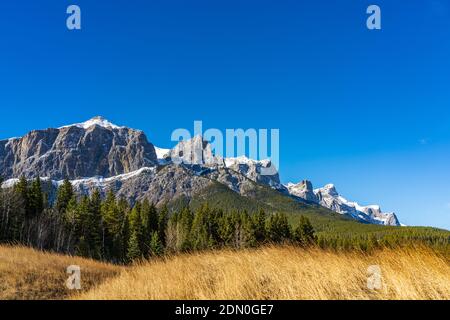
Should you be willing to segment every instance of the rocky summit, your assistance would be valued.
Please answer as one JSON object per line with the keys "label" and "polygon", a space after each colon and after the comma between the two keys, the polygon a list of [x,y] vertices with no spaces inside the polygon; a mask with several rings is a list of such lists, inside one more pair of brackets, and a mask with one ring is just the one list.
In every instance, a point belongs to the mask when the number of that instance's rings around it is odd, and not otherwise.
{"label": "rocky summit", "polygon": [[340,195],[333,184],[329,184],[321,188],[313,190],[312,182],[305,180],[297,184],[293,184],[291,183],[286,186],[290,194],[301,198],[313,203],[316,203],[335,212],[346,215],[360,221],[376,224],[400,226],[400,223],[397,217],[394,213],[383,213],[378,205],[362,206],[355,202],[349,201]]}
{"label": "rocky summit", "polygon": [[22,137],[0,141],[0,176],[6,179],[15,178],[22,176],[29,178],[38,177],[47,177],[53,179],[76,179],[97,176],[110,177],[138,170],[143,167],[153,166],[157,164],[157,158],[154,146],[149,142],[142,131],[113,125],[101,117],[97,117],[83,123],[66,126],[59,128],[51,128],[44,130],[34,130]]}
{"label": "rocky summit", "polygon": [[54,192],[64,179],[69,179],[79,194],[88,194],[97,188],[103,194],[110,190],[132,202],[145,199],[159,205],[182,198],[188,200],[216,185],[221,185],[243,197],[253,197],[260,188],[269,188],[283,197],[288,197],[306,205],[321,206],[356,220],[367,223],[399,226],[400,222],[394,213],[383,213],[378,205],[362,206],[355,202],[351,202],[342,197],[331,184],[319,189],[314,190],[311,181],[304,180],[297,184],[282,185],[278,172],[272,175],[262,175],[262,169],[271,167],[271,160],[253,160],[243,156],[235,158],[224,158],[214,155],[209,144],[200,136],[179,143],[172,149],[162,149],[154,146],[142,131],[116,125],[101,117],[96,117],[84,122],[61,127],[33,131],[20,138],[13,138],[0,141],[0,176],[4,178],[3,188],[11,187],[23,176],[29,179],[39,177],[47,182]]}

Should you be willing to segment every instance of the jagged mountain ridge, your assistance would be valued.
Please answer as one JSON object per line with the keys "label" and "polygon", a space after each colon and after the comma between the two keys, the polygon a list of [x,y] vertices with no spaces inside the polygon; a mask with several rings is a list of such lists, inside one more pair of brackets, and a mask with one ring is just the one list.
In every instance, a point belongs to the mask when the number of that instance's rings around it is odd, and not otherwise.
{"label": "jagged mountain ridge", "polygon": [[290,183],[286,186],[290,194],[297,196],[311,202],[316,203],[333,211],[338,213],[347,215],[357,220],[361,220],[370,223],[375,224],[392,225],[399,226],[400,223],[397,217],[394,213],[386,212],[388,213],[382,212],[378,205],[361,206],[358,203],[349,201],[340,195],[333,184],[329,184],[320,189],[313,189],[312,183],[307,180],[303,180],[301,183],[295,184]]}
{"label": "jagged mountain ridge", "polygon": [[48,177],[52,179],[62,179],[67,178],[72,180],[87,177],[99,176],[110,177],[138,170],[143,167],[155,166],[157,162],[157,156],[153,145],[149,142],[142,131],[113,125],[101,117],[96,117],[84,123],[61,127],[42,130],[34,130],[22,137],[0,141],[0,176],[7,179],[23,176],[27,178],[39,177]]}
{"label": "jagged mountain ridge", "polygon": [[248,196],[254,193],[257,184],[267,186],[295,199],[321,205],[331,210],[364,222],[391,225],[400,225],[394,213],[383,214],[378,206],[363,207],[348,201],[326,188],[313,190],[310,182],[306,180],[298,184],[281,185],[278,172],[272,176],[261,175],[261,169],[271,167],[270,160],[257,161],[245,157],[231,158],[222,158],[214,155],[209,144],[200,136],[181,142],[173,149],[163,149],[153,146],[142,131],[115,125],[101,117],[96,117],[85,122],[53,129],[39,130],[32,131],[23,137],[0,141],[0,175],[8,179],[2,187],[12,186],[21,175],[27,178],[40,177],[51,182],[55,188],[66,178],[70,179],[79,193],[86,194],[97,188],[104,192],[110,189],[131,201],[148,199],[156,204],[161,204],[179,197],[191,198],[217,181],[242,196]]}

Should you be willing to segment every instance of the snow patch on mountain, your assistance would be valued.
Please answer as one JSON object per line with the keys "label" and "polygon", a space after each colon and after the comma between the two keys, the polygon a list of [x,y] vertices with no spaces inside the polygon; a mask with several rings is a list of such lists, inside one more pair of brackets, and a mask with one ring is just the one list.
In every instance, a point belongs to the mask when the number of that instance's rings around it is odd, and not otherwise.
{"label": "snow patch on mountain", "polygon": [[155,150],[158,160],[162,160],[167,158],[170,154],[171,149],[167,149],[161,148],[154,146]]}
{"label": "snow patch on mountain", "polygon": [[5,181],[1,184],[1,188],[10,188],[16,185],[19,181],[19,179],[15,178],[11,179],[9,179]]}
{"label": "snow patch on mountain", "polygon": [[271,175],[263,174],[264,170],[269,170],[273,164],[270,159],[261,160],[257,160],[251,159],[245,156],[241,156],[234,158],[225,158],[224,161],[225,167],[235,171],[243,175],[249,179],[258,183],[263,184],[275,189],[280,190],[285,190],[284,186],[280,182],[278,171]]}
{"label": "snow patch on mountain", "polygon": [[[102,176],[98,176],[83,178],[82,179],[70,180],[71,184],[76,188],[78,188],[83,185],[88,185],[97,187],[102,188],[108,184],[112,182],[119,181],[124,181],[138,176],[145,172],[152,173],[156,172],[156,167],[145,167],[129,173],[122,174],[115,176],[106,178]],[[20,180],[16,178],[6,180],[2,183],[1,188],[10,188],[15,186]],[[51,180],[53,185],[57,187],[61,186],[65,180]],[[41,181],[46,181],[50,180],[48,177],[41,177]]]}
{"label": "snow patch on mountain", "polygon": [[[340,195],[332,183],[318,189],[313,189],[312,183],[306,180],[299,183],[281,184],[277,169],[272,175],[266,175],[267,170],[272,168],[271,159],[259,160],[251,159],[245,156],[225,158],[215,155],[210,144],[200,135],[179,143],[172,149],[158,148],[149,143],[143,132],[116,125],[102,117],[95,117],[85,122],[66,126],[58,129],[72,127],[83,128],[85,132],[78,130],[62,130],[50,129],[30,132],[27,136],[0,141],[0,159],[10,159],[7,167],[4,163],[2,168],[8,168],[1,175],[7,178],[15,178],[23,175],[30,179],[36,176],[51,176],[53,185],[60,186],[62,177],[71,177],[73,186],[84,191],[96,186],[101,189],[112,187],[121,188],[122,183],[128,184],[137,179],[133,186],[129,186],[129,193],[134,197],[147,190],[150,179],[159,178],[159,173],[154,165],[158,164],[177,172],[184,177],[187,187],[190,183],[183,170],[188,170],[191,180],[203,185],[209,180],[217,180],[240,194],[247,184],[255,182],[272,188],[301,200],[321,205],[331,210],[363,222],[387,225],[401,225],[394,213],[382,212],[380,206],[376,205],[363,206],[355,202],[350,201]],[[159,185],[155,182],[154,191],[158,193],[165,189],[172,178],[166,176],[167,183]],[[1,188],[12,188],[19,180],[9,179],[2,183]],[[64,164],[70,160],[75,163],[90,164],[87,169],[83,166],[73,168]],[[108,163],[93,163],[94,155],[102,152],[102,157],[95,156],[100,159],[108,159]],[[105,133],[115,130],[112,135]],[[99,173],[107,177],[95,176]],[[204,178],[208,180],[196,179],[194,177]],[[84,138],[80,140],[80,133]],[[124,151],[128,156],[124,158]],[[114,136],[113,141],[108,141]]]}
{"label": "snow patch on mountain", "polygon": [[172,149],[159,148],[159,147],[154,146],[157,157],[158,164],[161,165],[166,165],[170,163],[171,162],[170,159]]}
{"label": "snow patch on mountain", "polygon": [[[157,168],[151,167],[144,167],[132,172],[111,177],[105,178],[101,176],[92,177],[74,180],[71,181],[72,185],[76,186],[87,184],[94,185],[98,187],[102,187],[106,184],[116,181],[124,181],[140,175],[144,172],[155,172]],[[64,180],[60,180],[55,182],[58,186],[62,184]]]}
{"label": "snow patch on mountain", "polygon": [[313,187],[311,182],[307,180],[304,180],[297,184],[291,183],[289,183],[285,186],[290,194],[308,201],[316,203],[318,202],[316,195],[314,194]]}
{"label": "snow patch on mountain", "polygon": [[334,184],[326,184],[323,188],[313,189],[311,182],[305,180],[297,184],[292,183],[286,184],[289,194],[299,197],[305,200],[319,204],[333,211],[353,218],[360,221],[376,224],[399,226],[401,225],[394,213],[388,212],[382,212],[379,205],[373,205],[363,206],[355,202],[349,201],[338,193]]}
{"label": "snow patch on mountain", "polygon": [[225,158],[225,164],[228,168],[234,165],[247,165],[251,166],[260,165],[265,167],[269,165],[271,163],[270,159],[261,160],[257,160],[251,159],[245,156],[238,156],[240,157],[235,157]]}
{"label": "snow patch on mountain", "polygon": [[71,127],[76,127],[86,129],[96,125],[106,128],[115,129],[125,128],[116,125],[112,123],[104,118],[100,116],[97,116],[93,118],[81,123],[78,123],[64,126],[59,128],[59,129]]}

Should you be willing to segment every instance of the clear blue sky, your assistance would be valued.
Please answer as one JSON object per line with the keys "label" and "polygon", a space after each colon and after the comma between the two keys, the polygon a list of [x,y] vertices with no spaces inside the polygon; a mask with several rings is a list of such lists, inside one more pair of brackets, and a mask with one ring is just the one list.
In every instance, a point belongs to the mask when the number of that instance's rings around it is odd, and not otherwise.
{"label": "clear blue sky", "polygon": [[[432,225],[450,229],[450,5],[446,0],[335,1],[193,0],[112,1],[72,0],[26,0],[20,1],[0,1],[0,139],[22,135],[32,129],[52,127],[85,120],[96,115],[102,115],[114,122],[144,130],[155,146],[170,147],[170,134],[176,128],[191,128],[194,120],[202,120],[207,128],[279,128],[281,133],[281,175],[284,182],[311,179],[316,187],[332,181],[342,194],[363,204],[379,203],[384,210],[396,212],[403,223],[410,225]],[[77,3],[82,9],[82,30],[73,32],[65,29],[66,7]],[[367,5],[379,4],[382,10],[382,31],[368,31],[365,26]]]}

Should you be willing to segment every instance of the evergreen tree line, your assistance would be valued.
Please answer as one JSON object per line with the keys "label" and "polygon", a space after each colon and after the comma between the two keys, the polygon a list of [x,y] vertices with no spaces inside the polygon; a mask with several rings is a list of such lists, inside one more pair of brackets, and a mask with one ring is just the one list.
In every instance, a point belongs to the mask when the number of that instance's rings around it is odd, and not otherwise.
{"label": "evergreen tree line", "polygon": [[329,232],[325,233],[320,232],[317,236],[317,247],[335,250],[360,250],[365,252],[369,252],[376,249],[385,247],[394,248],[413,245],[424,245],[444,253],[448,256],[450,252],[450,232],[443,230],[424,230],[420,228],[413,228],[395,227],[396,229],[386,227],[383,232],[369,232],[365,233],[355,232],[347,234],[337,232],[333,233]]}
{"label": "evergreen tree line", "polygon": [[39,178],[30,182],[22,177],[13,188],[0,190],[0,243],[13,243],[26,245],[41,249],[119,263],[128,263],[138,259],[174,253],[227,247],[236,248],[254,247],[268,243],[280,243],[289,242],[304,246],[310,245],[317,242],[314,229],[307,218],[301,217],[295,229],[291,227],[285,214],[277,213],[268,215],[263,210],[250,214],[245,211],[226,212],[220,209],[211,208],[206,204],[194,211],[187,207],[170,212],[166,206],[158,209],[146,200],[135,203],[132,207],[125,199],[118,199],[111,190],[103,199],[98,189],[89,196],[77,196],[70,181],[66,180],[59,186],[55,200],[51,204]]}

